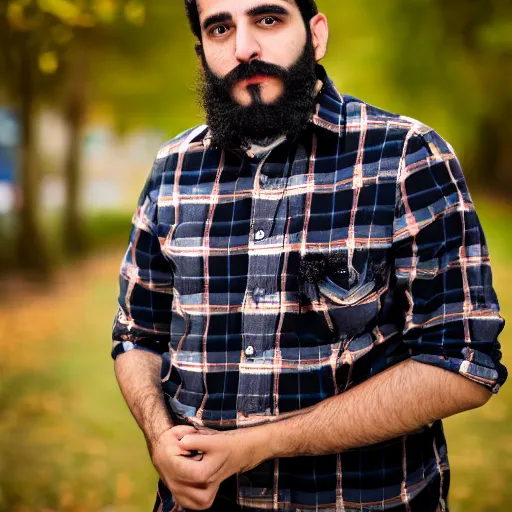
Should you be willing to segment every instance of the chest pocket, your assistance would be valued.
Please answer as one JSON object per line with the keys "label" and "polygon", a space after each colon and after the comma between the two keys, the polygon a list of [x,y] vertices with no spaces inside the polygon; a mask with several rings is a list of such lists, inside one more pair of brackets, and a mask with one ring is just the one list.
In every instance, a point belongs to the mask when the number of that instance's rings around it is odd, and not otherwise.
{"label": "chest pocket", "polygon": [[301,263],[300,275],[304,285],[304,291],[310,300],[323,303],[328,309],[329,314],[335,327],[337,338],[342,340],[352,338],[364,332],[377,317],[379,310],[379,299],[385,289],[390,269],[387,263],[386,251],[366,249],[355,251],[352,264],[348,264],[347,252],[341,251],[326,255],[317,255],[307,256]]}

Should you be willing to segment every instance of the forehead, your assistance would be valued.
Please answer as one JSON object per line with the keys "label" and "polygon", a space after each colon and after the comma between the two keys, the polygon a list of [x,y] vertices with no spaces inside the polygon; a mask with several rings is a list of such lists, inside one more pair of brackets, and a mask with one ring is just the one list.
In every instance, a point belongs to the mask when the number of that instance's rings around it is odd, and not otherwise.
{"label": "forehead", "polygon": [[205,16],[220,12],[233,14],[233,15],[245,13],[249,10],[262,5],[277,5],[290,9],[288,10],[299,9],[295,1],[296,0],[197,0],[199,14],[202,19]]}

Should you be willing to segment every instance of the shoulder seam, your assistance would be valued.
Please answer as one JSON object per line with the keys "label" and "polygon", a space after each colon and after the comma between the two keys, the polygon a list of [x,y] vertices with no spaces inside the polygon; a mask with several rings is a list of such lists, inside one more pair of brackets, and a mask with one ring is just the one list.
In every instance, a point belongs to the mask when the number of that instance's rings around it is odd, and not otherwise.
{"label": "shoulder seam", "polygon": [[162,145],[157,153],[156,160],[160,160],[167,157],[172,154],[186,151],[186,149],[191,142],[208,129],[207,125],[201,125],[185,131]]}

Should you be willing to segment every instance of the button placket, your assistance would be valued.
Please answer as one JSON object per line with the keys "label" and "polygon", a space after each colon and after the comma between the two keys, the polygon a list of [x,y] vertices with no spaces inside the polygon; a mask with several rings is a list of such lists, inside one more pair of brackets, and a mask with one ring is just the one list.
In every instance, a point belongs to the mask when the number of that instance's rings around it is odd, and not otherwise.
{"label": "button placket", "polygon": [[[281,254],[263,254],[257,249],[267,242],[270,236],[274,239],[285,234],[272,231],[275,217],[280,203],[280,198],[261,197],[256,193],[253,198],[252,217],[252,242],[249,247],[249,259],[247,285],[247,299],[242,315],[243,351],[244,364],[240,367],[237,410],[243,417],[272,414],[274,404],[272,394],[274,378],[271,368],[273,360],[273,348],[275,344],[275,329],[278,313],[266,312],[259,315],[256,310],[264,296],[271,296],[278,288],[278,272]],[[262,173],[264,163],[261,163],[254,182],[261,190],[271,186],[272,180]],[[253,370],[252,365],[258,365],[258,371]],[[279,306],[274,309],[279,312]]]}

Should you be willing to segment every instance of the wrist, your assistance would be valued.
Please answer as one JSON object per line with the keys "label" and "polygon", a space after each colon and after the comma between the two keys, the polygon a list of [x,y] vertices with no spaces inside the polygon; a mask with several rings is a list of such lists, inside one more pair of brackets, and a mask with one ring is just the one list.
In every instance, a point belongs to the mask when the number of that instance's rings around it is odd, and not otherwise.
{"label": "wrist", "polygon": [[300,456],[304,447],[304,439],[302,430],[296,426],[292,417],[272,422],[262,426],[262,436],[264,448],[264,452],[266,459],[275,458],[284,458]]}
{"label": "wrist", "polygon": [[267,460],[280,457],[281,455],[282,442],[280,429],[278,424],[273,422],[247,429],[250,431],[255,431],[250,433],[253,445],[253,451],[256,462],[259,464]]}
{"label": "wrist", "polygon": [[157,449],[164,434],[173,428],[173,425],[171,421],[163,421],[158,423],[158,425],[151,425],[148,429],[144,430],[144,434],[146,441],[147,446],[151,457],[152,457],[156,449]]}
{"label": "wrist", "polygon": [[237,473],[242,473],[250,470],[257,466],[266,460],[272,458],[269,446],[268,430],[263,426],[246,427],[233,431],[235,448],[239,450],[240,456]]}

